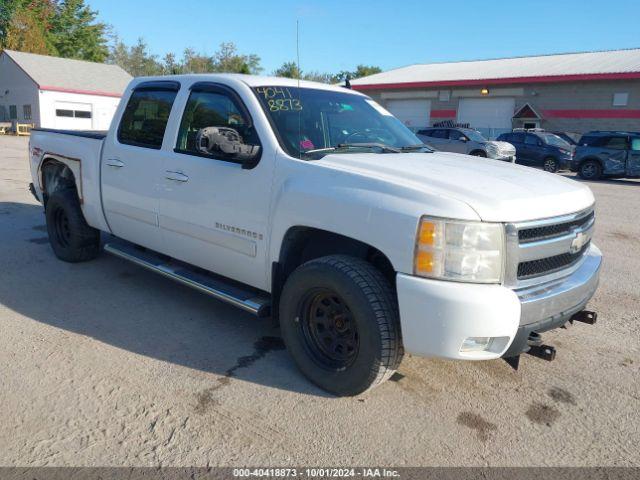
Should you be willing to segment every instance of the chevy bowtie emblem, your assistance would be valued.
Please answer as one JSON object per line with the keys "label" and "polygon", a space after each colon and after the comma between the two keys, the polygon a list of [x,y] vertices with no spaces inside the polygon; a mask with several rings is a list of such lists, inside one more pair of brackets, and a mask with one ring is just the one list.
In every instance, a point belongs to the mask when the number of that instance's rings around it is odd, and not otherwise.
{"label": "chevy bowtie emblem", "polygon": [[588,237],[582,232],[578,232],[573,240],[572,240],[569,251],[572,254],[578,253],[584,246],[588,241]]}

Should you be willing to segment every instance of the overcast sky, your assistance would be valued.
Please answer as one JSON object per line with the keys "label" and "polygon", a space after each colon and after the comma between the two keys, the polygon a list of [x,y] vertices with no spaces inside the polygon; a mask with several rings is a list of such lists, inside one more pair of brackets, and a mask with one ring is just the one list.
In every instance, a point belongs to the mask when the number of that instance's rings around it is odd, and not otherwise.
{"label": "overcast sky", "polygon": [[168,52],[180,54],[188,46],[202,53],[212,54],[221,42],[233,41],[242,53],[255,53],[261,57],[265,73],[269,73],[286,61],[295,60],[296,19],[300,22],[300,58],[303,71],[335,72],[352,68],[359,63],[378,65],[385,70],[410,64],[582,51],[640,47],[640,0],[605,1],[583,0],[484,0],[433,1],[401,0],[336,1],[250,0],[130,0],[86,0],[98,12],[101,20],[112,25],[115,32],[127,43],[134,43],[139,36],[146,40],[152,52],[161,56]]}

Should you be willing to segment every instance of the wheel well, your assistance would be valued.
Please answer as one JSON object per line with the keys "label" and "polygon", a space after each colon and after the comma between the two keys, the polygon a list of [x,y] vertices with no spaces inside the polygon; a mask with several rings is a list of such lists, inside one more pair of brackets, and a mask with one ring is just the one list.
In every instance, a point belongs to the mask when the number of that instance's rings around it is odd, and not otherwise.
{"label": "wheel well", "polygon": [[487,155],[486,152],[480,149],[476,149],[472,151],[471,150],[470,155],[486,156]]}
{"label": "wheel well", "polygon": [[45,206],[50,195],[54,192],[61,189],[70,188],[76,189],[76,182],[74,174],[67,165],[54,159],[49,158],[44,160],[41,169],[42,180],[43,198]]}
{"label": "wheel well", "polygon": [[273,263],[272,272],[272,311],[274,319],[277,319],[278,303],[280,292],[288,276],[299,266],[308,261],[328,255],[341,254],[348,255],[363,259],[370,263],[381,272],[395,289],[395,269],[386,255],[376,248],[355,239],[331,232],[319,229],[307,227],[292,227],[287,232],[283,240],[278,261]]}
{"label": "wheel well", "polygon": [[581,160],[580,161],[579,165],[578,169],[579,168],[585,163],[588,161],[593,161],[597,163],[600,167],[602,169],[603,167],[602,162],[599,158],[595,157],[587,157]]}

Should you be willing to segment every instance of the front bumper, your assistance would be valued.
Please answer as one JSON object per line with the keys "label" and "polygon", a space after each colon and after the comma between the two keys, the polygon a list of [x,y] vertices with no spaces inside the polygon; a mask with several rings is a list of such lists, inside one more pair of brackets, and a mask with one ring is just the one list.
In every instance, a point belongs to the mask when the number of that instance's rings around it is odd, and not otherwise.
{"label": "front bumper", "polygon": [[[410,353],[421,356],[471,360],[483,360],[515,355],[527,349],[526,341],[530,332],[540,332],[561,326],[575,313],[583,309],[597,288],[602,256],[598,248],[592,244],[581,266],[568,276],[544,285],[518,291],[499,285],[484,285],[433,280],[402,274],[397,275],[397,286],[401,325],[405,350]],[[462,344],[468,337],[491,337],[506,339],[490,343],[488,350],[471,352],[461,351]]]}

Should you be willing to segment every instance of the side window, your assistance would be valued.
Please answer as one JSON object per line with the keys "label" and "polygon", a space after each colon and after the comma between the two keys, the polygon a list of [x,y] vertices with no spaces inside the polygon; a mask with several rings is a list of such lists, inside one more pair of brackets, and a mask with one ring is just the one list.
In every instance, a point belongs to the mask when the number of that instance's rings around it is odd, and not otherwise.
{"label": "side window", "polygon": [[421,130],[417,132],[417,134],[425,136],[432,136],[432,130]]}
{"label": "side window", "polygon": [[528,145],[538,145],[539,139],[537,136],[533,135],[527,134],[525,138],[525,142],[524,143]]}
{"label": "side window", "polygon": [[522,133],[512,133],[509,140],[511,142],[519,143],[523,143],[524,141],[524,134]]}
{"label": "side window", "polygon": [[447,139],[448,137],[448,131],[445,129],[436,129],[432,131],[431,136],[435,138]]}
{"label": "side window", "polygon": [[640,137],[636,137],[638,138],[633,138],[631,141],[631,150],[636,152],[640,152]]}
{"label": "side window", "polygon": [[142,89],[133,91],[120,122],[118,133],[118,139],[120,143],[148,148],[160,149],[162,144],[169,116],[177,91],[160,89],[156,90],[148,89]]}
{"label": "side window", "polygon": [[626,137],[609,137],[603,142],[602,146],[603,148],[619,150],[627,150],[627,145],[628,145]]}
{"label": "side window", "polygon": [[457,130],[450,130],[449,133],[449,138],[452,140],[459,140],[462,138],[466,137],[463,133]]}
{"label": "side window", "polygon": [[259,140],[254,128],[236,99],[226,92],[214,89],[210,91],[193,91],[190,95],[181,121],[176,148],[177,151],[192,153],[203,155],[196,147],[196,138],[200,129],[208,127],[222,127],[231,128],[237,131],[245,144],[259,145]]}

